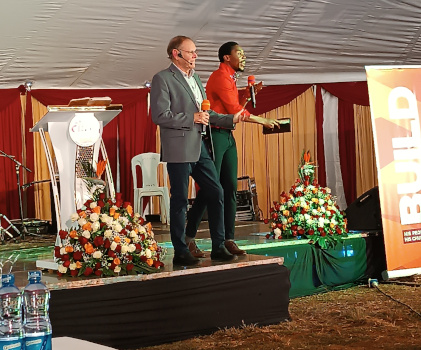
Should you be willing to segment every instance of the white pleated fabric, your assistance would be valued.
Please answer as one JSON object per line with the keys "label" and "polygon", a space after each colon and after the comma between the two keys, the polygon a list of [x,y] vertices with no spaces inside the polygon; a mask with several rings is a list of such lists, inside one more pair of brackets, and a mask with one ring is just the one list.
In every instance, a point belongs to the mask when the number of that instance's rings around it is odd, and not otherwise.
{"label": "white pleated fabric", "polygon": [[326,178],[326,185],[332,190],[332,194],[337,197],[336,201],[340,209],[345,210],[347,207],[344,191],[343,181],[342,177],[339,150],[338,119],[338,98],[323,89],[322,88],[323,108],[323,134],[325,158]]}

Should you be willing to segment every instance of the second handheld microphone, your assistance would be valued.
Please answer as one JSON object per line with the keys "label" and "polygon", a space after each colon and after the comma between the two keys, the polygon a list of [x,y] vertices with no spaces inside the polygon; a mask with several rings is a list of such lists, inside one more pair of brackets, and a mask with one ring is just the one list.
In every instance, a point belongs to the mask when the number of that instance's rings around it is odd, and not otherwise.
{"label": "second handheld microphone", "polygon": [[[201,110],[202,112],[206,112],[210,110],[210,101],[208,100],[203,100],[201,106]],[[206,133],[206,125],[202,124],[202,133]]]}

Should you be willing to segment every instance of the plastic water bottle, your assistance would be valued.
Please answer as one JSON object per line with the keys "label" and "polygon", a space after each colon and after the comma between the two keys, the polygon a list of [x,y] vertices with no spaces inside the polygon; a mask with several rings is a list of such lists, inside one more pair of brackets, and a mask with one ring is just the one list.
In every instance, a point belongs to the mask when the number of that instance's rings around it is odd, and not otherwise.
{"label": "plastic water bottle", "polygon": [[22,303],[21,292],[14,284],[14,274],[4,274],[1,279],[2,285],[0,289],[0,350],[17,350],[24,349],[23,344],[22,317],[21,309]]}
{"label": "plastic water bottle", "polygon": [[30,271],[28,274],[28,278],[29,284],[24,288],[23,293],[24,324],[23,324],[25,348],[27,350],[52,350],[52,329],[48,313],[49,307],[50,292],[46,286],[41,281],[41,271]]}

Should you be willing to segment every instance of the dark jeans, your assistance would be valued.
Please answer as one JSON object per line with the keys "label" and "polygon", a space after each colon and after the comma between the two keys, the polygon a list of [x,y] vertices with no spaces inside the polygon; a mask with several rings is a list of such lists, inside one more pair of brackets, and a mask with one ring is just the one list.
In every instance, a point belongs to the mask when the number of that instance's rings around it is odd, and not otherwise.
{"label": "dark jeans", "polygon": [[[224,212],[225,234],[225,240],[234,239],[235,220],[237,205],[236,201],[237,183],[237,174],[238,160],[235,140],[230,130],[212,128],[212,137],[214,146],[215,166],[221,184],[224,192]],[[206,202],[204,193],[202,193],[202,188],[199,183],[200,188],[195,199],[192,207],[189,211],[188,217],[188,221],[185,234],[189,237],[194,238],[206,208]]]}
{"label": "dark jeans", "polygon": [[224,218],[223,211],[224,203],[222,186],[219,182],[215,166],[203,141],[202,142],[200,159],[195,163],[167,163],[167,168],[170,180],[171,189],[170,208],[170,233],[175,255],[185,254],[188,250],[185,240],[185,236],[186,214],[188,202],[188,194],[189,176],[193,177],[200,187],[204,201],[208,206],[209,225],[212,242],[212,250],[216,250],[224,244],[225,237],[224,230]]}

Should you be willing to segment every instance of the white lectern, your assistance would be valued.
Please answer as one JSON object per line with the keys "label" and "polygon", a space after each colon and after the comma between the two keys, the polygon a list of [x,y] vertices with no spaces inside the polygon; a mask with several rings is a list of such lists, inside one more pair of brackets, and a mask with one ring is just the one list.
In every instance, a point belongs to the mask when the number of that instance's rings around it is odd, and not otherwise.
{"label": "white lectern", "polygon": [[[77,200],[83,198],[83,194],[79,193],[81,187],[77,185],[79,179],[77,173],[78,163],[81,159],[90,163],[95,169],[100,149],[104,160],[108,158],[101,138],[103,127],[122,111],[122,105],[111,105],[107,106],[86,106],[82,107],[48,106],[48,112],[34,126],[30,131],[40,133],[48,164],[56,213],[58,231],[72,228],[71,215],[78,209]],[[60,195],[58,189],[54,164],[45,135],[45,131],[48,131],[54,151],[58,170],[58,176],[60,183]],[[106,179],[110,198],[115,198],[115,191],[110,167],[107,161],[106,170]],[[57,264],[49,260],[37,261],[37,266],[43,268],[56,269]],[[56,244],[60,244],[60,238],[57,233]]]}

